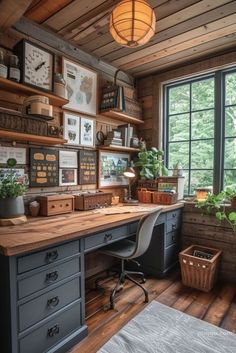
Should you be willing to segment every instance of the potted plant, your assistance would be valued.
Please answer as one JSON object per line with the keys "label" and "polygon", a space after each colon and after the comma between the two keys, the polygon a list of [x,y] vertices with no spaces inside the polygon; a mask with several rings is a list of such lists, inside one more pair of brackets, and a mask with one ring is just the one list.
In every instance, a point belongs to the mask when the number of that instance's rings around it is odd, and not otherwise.
{"label": "potted plant", "polygon": [[134,166],[139,168],[140,170],[140,176],[143,178],[150,180],[154,180],[158,177],[164,175],[168,176],[168,171],[164,164],[163,159],[164,152],[154,147],[153,147],[149,150],[145,149],[141,150],[138,154],[138,159],[134,164]]}
{"label": "potted plant", "polygon": [[24,177],[18,177],[15,172],[13,168],[16,166],[17,162],[15,159],[11,158],[7,160],[7,168],[9,168],[9,172],[0,174],[0,218],[11,218],[18,217],[24,214],[25,211],[24,206],[23,196],[25,192],[26,188],[26,181]]}
{"label": "potted plant", "polygon": [[220,221],[224,221],[224,220],[229,223],[234,232],[236,233],[236,212],[231,210],[230,205],[234,206],[232,201],[236,196],[236,190],[233,189],[228,187],[223,191],[216,195],[214,194],[209,193],[206,198],[205,200],[197,202],[196,207],[199,208],[203,209],[204,213],[209,214],[214,214],[216,218]]}

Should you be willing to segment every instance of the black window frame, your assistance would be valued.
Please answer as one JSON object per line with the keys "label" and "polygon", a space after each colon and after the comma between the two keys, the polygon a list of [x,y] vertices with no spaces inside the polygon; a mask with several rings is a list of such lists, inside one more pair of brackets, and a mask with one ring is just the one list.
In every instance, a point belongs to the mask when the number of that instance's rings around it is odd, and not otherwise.
{"label": "black window frame", "polygon": [[[214,143],[213,162],[213,192],[218,193],[223,190],[224,176],[224,163],[225,141],[225,97],[226,89],[225,78],[228,73],[236,73],[236,67],[232,67],[197,75],[184,79],[177,80],[163,85],[163,124],[162,147],[165,152],[165,163],[169,169],[168,163],[169,157],[169,144],[171,143],[168,138],[169,136],[169,88],[180,86],[186,84],[190,84],[190,111],[188,112],[190,116],[190,139],[185,141],[189,142],[189,166],[188,170],[195,170],[191,168],[191,142],[195,140],[191,136],[191,116],[193,112],[191,108],[191,84],[209,78],[214,78],[215,86],[214,84],[215,92],[215,105],[213,109],[215,110],[214,123],[214,135],[213,139]],[[188,190],[190,190],[191,186],[189,182]],[[190,183],[190,172],[188,176]],[[211,140],[211,138],[207,138],[207,140]],[[204,169],[208,171],[212,169]]]}

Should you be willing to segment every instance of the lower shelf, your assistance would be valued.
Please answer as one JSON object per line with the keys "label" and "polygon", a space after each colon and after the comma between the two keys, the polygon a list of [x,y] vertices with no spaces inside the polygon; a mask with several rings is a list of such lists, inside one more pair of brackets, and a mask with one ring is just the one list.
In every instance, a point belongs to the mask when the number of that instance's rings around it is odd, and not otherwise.
{"label": "lower shelf", "polygon": [[62,138],[53,137],[34,135],[28,134],[15,132],[3,130],[0,130],[0,138],[4,138],[9,139],[15,141],[19,141],[32,142],[38,144],[52,145],[63,144],[67,143],[67,140],[66,140]]}

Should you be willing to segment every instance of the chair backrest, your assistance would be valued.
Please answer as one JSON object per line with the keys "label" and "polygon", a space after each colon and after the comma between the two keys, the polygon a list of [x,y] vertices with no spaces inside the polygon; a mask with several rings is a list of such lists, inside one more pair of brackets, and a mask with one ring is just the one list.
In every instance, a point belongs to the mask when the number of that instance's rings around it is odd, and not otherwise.
{"label": "chair backrest", "polygon": [[143,216],[142,217],[139,222],[138,227],[136,234],[136,246],[134,251],[130,258],[135,258],[140,256],[146,252],[150,244],[155,223],[161,212],[162,208],[160,207],[154,211]]}

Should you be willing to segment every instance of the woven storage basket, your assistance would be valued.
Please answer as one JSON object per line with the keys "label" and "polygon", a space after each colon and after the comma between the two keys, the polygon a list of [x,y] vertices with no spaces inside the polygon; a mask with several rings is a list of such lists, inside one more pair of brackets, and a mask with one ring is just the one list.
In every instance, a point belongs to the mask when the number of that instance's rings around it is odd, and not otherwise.
{"label": "woven storage basket", "polygon": [[142,188],[138,190],[138,198],[139,202],[146,203],[152,203],[152,192],[147,190],[148,189]]}
{"label": "woven storage basket", "polygon": [[[196,245],[192,245],[183,251],[179,253],[179,258],[181,270],[182,280],[183,284],[189,287],[195,288],[201,290],[205,292],[209,292],[213,287],[217,279],[218,272],[222,251],[212,248],[201,246]],[[194,250],[198,250],[209,253],[213,255],[212,259],[206,259],[193,256]]]}
{"label": "woven storage basket", "polygon": [[153,192],[153,203],[158,204],[169,205],[174,204],[176,203],[178,198],[178,194],[176,192],[176,194],[165,192],[160,192],[156,191],[158,192]]}

